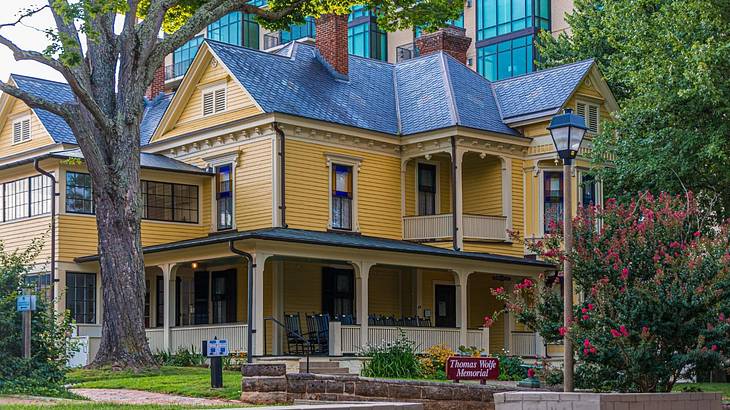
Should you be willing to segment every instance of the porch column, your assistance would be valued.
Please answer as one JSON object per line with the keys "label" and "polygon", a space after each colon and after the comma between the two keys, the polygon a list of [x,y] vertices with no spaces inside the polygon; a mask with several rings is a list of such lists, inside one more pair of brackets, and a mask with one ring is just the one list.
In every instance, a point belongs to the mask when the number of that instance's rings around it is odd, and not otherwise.
{"label": "porch column", "polygon": [[[274,260],[272,264],[272,316],[279,321],[283,323],[284,309],[284,272],[283,261],[279,260]],[[281,327],[277,325],[273,325],[273,331],[272,350],[274,355],[279,355],[283,354],[282,344],[283,332]]]}
{"label": "porch column", "polygon": [[368,315],[369,309],[368,305],[369,291],[369,276],[370,268],[376,264],[368,261],[353,261],[351,263],[355,271],[356,281],[355,285],[356,309],[357,318],[360,325],[360,345],[365,347],[368,343]]}
{"label": "porch column", "polygon": [[253,325],[253,341],[254,345],[249,349],[253,356],[263,356],[265,343],[264,320],[264,276],[265,262],[272,255],[261,253],[256,253],[252,255],[254,260],[253,275],[253,312],[249,312],[249,326]]}
{"label": "porch column", "polygon": [[177,265],[173,264],[163,264],[158,267],[162,270],[163,276],[163,293],[164,297],[163,304],[163,342],[164,348],[168,351],[172,351],[171,329],[175,323],[175,286]]}
{"label": "porch column", "polygon": [[463,250],[463,179],[462,166],[464,150],[455,145],[455,138],[452,136],[452,188],[452,211],[455,219],[454,245],[455,250]]}
{"label": "porch column", "polygon": [[457,307],[456,312],[456,324],[459,329],[459,341],[460,345],[467,346],[468,312],[468,303],[467,288],[469,271],[456,271],[457,280],[456,289],[456,303]]}
{"label": "porch column", "polygon": [[506,230],[512,230],[513,223],[512,216],[512,159],[507,157],[501,157],[502,171],[501,175],[502,179],[502,213],[506,218]]}

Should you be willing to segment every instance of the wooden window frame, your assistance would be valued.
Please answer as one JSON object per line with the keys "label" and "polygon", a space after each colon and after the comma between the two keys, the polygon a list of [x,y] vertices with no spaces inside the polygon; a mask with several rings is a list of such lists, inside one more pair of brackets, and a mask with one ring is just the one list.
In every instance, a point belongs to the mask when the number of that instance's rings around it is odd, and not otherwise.
{"label": "wooden window frame", "polygon": [[[32,122],[31,115],[27,114],[13,119],[11,127],[11,145],[19,145],[28,142],[32,140]],[[15,136],[15,130],[16,124],[20,124],[20,139],[16,141]],[[27,138],[23,138],[23,123],[27,122]]]}
{"label": "wooden window frame", "polygon": [[[360,232],[358,213],[358,208],[359,196],[358,189],[359,169],[361,165],[362,159],[360,158],[336,154],[325,153],[326,165],[328,169],[328,189],[327,193],[328,199],[328,218],[327,229],[331,230],[347,232]],[[333,227],[332,221],[333,217],[332,207],[333,203],[332,198],[332,191],[333,169],[334,165],[348,166],[352,168],[352,182],[351,229],[340,229]]]}

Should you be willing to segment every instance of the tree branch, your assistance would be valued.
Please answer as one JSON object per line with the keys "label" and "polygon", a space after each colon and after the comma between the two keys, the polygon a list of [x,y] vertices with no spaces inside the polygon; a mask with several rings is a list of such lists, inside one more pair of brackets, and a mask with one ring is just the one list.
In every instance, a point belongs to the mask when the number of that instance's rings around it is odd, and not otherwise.
{"label": "tree branch", "polygon": [[36,108],[45,110],[60,116],[66,121],[73,121],[72,111],[69,104],[60,104],[51,102],[43,98],[38,97],[0,80],[0,91],[19,99],[32,108]]}
{"label": "tree branch", "polygon": [[20,23],[24,19],[28,17],[30,17],[43,10],[50,7],[49,5],[45,5],[37,9],[30,10],[25,13],[22,14],[13,22],[8,23],[0,24],[0,29],[7,27],[13,27]]}
{"label": "tree branch", "polygon": [[62,74],[79,100],[92,114],[102,129],[111,129],[113,125],[110,120],[101,110],[87,90],[82,86],[74,73],[59,61],[32,50],[24,50],[19,47],[13,42],[4,36],[0,35],[0,44],[4,45],[11,50],[16,61],[35,61],[50,67]]}

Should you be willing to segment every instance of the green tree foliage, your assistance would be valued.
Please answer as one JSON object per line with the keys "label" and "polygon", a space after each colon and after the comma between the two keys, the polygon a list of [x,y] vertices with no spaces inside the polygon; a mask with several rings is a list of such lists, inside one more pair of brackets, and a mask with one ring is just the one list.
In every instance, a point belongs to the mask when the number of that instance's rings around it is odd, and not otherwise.
{"label": "green tree foliage", "polygon": [[0,391],[6,393],[32,392],[36,394],[63,390],[63,384],[68,356],[72,349],[69,339],[71,328],[69,316],[60,317],[49,307],[50,302],[41,293],[37,293],[37,310],[32,313],[31,337],[31,359],[23,359],[22,326],[22,318],[20,313],[16,312],[16,297],[20,295],[25,284],[24,278],[41,248],[41,241],[34,241],[28,249],[10,253],[5,251],[2,241],[0,241],[0,330]]}
{"label": "green tree foliage", "polygon": [[573,34],[553,38],[545,32],[541,37],[539,51],[544,67],[594,57],[621,106],[615,122],[605,128],[596,141],[596,158],[602,162],[609,154],[613,164],[602,171],[608,195],[626,198],[643,190],[679,193],[691,190],[697,193],[704,207],[717,211],[718,221],[730,215],[730,169],[727,165],[730,157],[730,86],[727,76],[730,71],[730,0],[634,0],[630,1],[576,0],[574,12],[566,17]]}
{"label": "green tree foliage", "polygon": [[543,335],[550,340],[566,334],[572,339],[582,380],[592,380],[587,388],[602,390],[637,391],[643,392],[670,391],[681,375],[720,366],[730,348],[730,313],[727,301],[730,295],[730,225],[715,226],[704,219],[693,195],[675,196],[664,194],[656,198],[646,192],[633,201],[622,204],[610,199],[604,209],[593,207],[581,209],[573,224],[575,250],[568,255],[563,252],[561,234],[548,234],[544,240],[528,245],[541,257],[561,266],[566,257],[572,262],[576,294],[583,296],[581,302],[574,307],[572,323],[567,329],[553,315],[543,316],[542,303],[552,305],[555,298],[561,299],[559,281],[517,284],[510,292],[499,288],[492,291],[520,320],[541,331],[551,328],[540,324],[544,321],[553,321],[552,328],[559,329]]}

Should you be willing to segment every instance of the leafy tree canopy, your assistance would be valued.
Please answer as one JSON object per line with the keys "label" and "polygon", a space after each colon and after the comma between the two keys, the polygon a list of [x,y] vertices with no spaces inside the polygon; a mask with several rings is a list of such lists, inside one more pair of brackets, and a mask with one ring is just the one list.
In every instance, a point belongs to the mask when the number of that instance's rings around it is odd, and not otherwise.
{"label": "leafy tree canopy", "polygon": [[641,190],[664,191],[682,193],[689,189],[697,193],[705,208],[714,210],[720,219],[730,216],[730,169],[727,165],[730,155],[730,83],[727,78],[730,67],[730,0],[641,0],[631,1],[575,0],[575,12],[566,17],[571,29],[571,36],[561,35],[557,38],[542,34],[539,49],[545,67],[587,58],[596,58],[598,65],[616,96],[620,106],[615,122],[605,128],[595,141],[597,158],[612,157],[612,166],[602,170],[608,194],[626,199]]}
{"label": "leafy tree canopy", "polygon": [[[294,0],[269,0],[266,7],[271,11],[290,10],[290,12],[276,19],[272,19],[264,15],[258,17],[259,23],[270,30],[285,29],[291,24],[303,23],[306,16],[318,17],[324,14],[348,14],[353,6],[365,6],[372,10],[377,10],[378,23],[381,28],[391,31],[419,26],[428,30],[432,30],[444,25],[446,21],[458,18],[463,10],[463,2],[456,0],[431,0],[427,1],[411,0],[372,0],[364,1],[342,0],[316,0],[312,1]],[[217,0],[181,0],[167,11],[167,15],[163,27],[166,32],[170,33],[179,29],[201,6]],[[141,0],[139,14],[144,19],[149,8],[151,0]]]}

